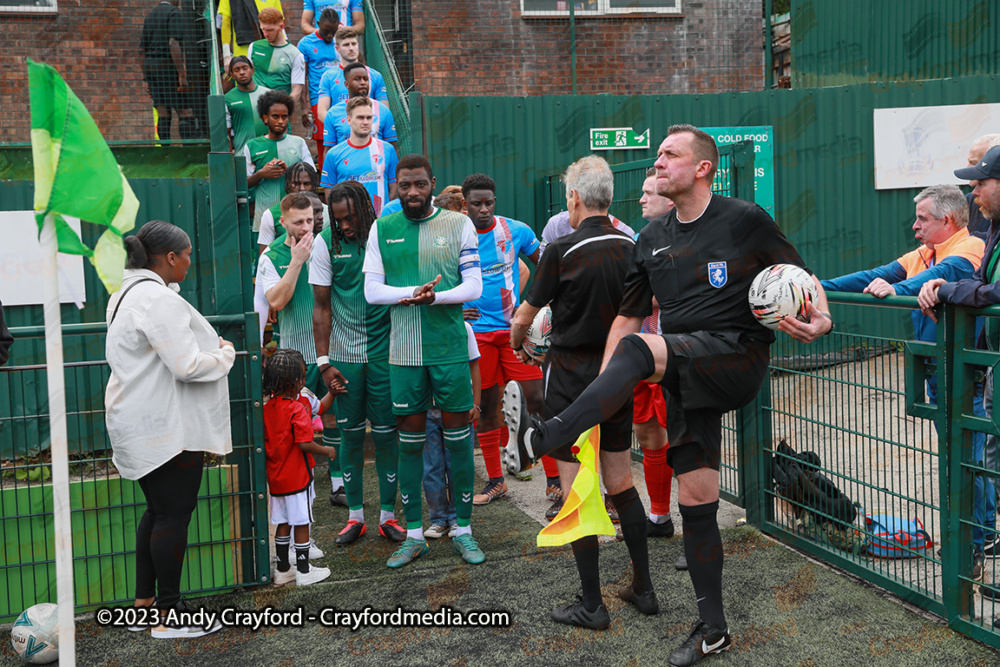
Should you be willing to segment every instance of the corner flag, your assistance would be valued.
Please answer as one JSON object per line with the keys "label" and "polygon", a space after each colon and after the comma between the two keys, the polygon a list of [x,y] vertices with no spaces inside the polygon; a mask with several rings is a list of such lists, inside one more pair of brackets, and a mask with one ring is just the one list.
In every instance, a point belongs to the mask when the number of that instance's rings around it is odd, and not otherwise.
{"label": "corner flag", "polygon": [[[85,107],[53,67],[27,59],[32,130],[31,138],[35,177],[35,211],[40,233],[47,213],[53,213],[59,252],[88,256],[109,293],[115,291],[121,286],[126,255],[122,240],[123,234],[133,228],[139,204],[105,140]],[[61,216],[73,216],[108,228],[92,251]]]}

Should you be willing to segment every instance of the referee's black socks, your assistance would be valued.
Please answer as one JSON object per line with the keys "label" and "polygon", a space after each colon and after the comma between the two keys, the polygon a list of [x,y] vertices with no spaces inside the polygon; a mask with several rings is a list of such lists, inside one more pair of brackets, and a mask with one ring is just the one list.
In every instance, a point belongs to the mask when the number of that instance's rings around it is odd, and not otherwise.
{"label": "referee's black socks", "polygon": [[552,419],[546,421],[541,432],[534,435],[531,442],[534,456],[538,458],[562,445],[572,442],[583,432],[610,419],[632,396],[633,389],[642,380],[652,375],[655,370],[655,362],[651,351],[638,335],[630,334],[621,339],[605,369],[580,395],[568,408]]}
{"label": "referee's black socks", "polygon": [[645,592],[652,588],[649,572],[649,561],[647,541],[646,515],[637,491],[634,487],[630,487],[624,491],[608,496],[618,513],[623,536],[633,564],[634,578],[632,587],[635,592]]}
{"label": "referee's black socks", "polygon": [[577,568],[581,581],[582,596],[581,601],[586,610],[592,612],[597,610],[602,603],[599,570],[598,536],[590,535],[571,542]]}
{"label": "referee's black socks", "polygon": [[727,627],[723,608],[722,593],[723,549],[717,518],[719,501],[694,506],[678,505],[683,521],[683,531],[684,549],[690,575],[696,595],[700,618],[715,628],[725,629]]}

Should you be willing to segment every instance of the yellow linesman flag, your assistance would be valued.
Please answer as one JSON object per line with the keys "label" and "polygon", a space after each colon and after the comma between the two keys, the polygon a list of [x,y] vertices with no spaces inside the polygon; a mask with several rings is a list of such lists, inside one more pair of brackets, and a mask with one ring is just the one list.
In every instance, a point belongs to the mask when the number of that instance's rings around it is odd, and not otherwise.
{"label": "yellow linesman flag", "polygon": [[579,450],[577,454],[581,466],[560,512],[537,536],[537,546],[544,547],[562,546],[589,535],[605,535],[614,536],[616,531],[608,515],[600,489],[599,478],[599,468],[600,434],[598,426],[582,434],[575,443],[574,448]]}

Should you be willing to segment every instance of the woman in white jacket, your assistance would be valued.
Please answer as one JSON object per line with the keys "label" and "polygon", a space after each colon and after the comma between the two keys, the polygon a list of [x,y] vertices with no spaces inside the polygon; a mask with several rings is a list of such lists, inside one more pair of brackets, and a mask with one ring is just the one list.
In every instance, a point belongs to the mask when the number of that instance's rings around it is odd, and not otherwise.
{"label": "woman in white jacket", "polygon": [[[178,283],[184,280],[191,264],[192,242],[183,230],[165,221],[150,221],[136,235],[125,238],[128,259],[122,288],[111,297],[107,312],[106,357],[111,369],[105,400],[107,429],[113,450],[113,461],[123,478],[138,481],[148,505],[137,529],[135,607],[151,607],[155,601],[161,620],[168,609],[185,610],[180,598],[180,582],[190,520],[197,503],[205,453],[226,454],[232,450],[227,376],[235,361],[234,345],[218,336],[206,319],[178,293]],[[168,625],[149,623],[136,623],[130,629],[141,630],[151,626],[154,638],[196,637],[218,630],[218,626],[206,628],[175,623]]]}

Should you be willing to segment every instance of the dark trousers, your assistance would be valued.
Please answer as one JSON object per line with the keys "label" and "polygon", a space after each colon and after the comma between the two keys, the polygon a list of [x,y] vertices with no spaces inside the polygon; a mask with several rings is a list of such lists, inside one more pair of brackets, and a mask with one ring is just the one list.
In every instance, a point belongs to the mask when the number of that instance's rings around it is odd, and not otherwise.
{"label": "dark trousers", "polygon": [[138,525],[136,540],[136,599],[157,597],[157,608],[166,609],[176,606],[180,599],[180,583],[190,521],[197,504],[197,494],[201,483],[204,460],[204,452],[183,452],[137,481],[146,498],[147,508]]}

